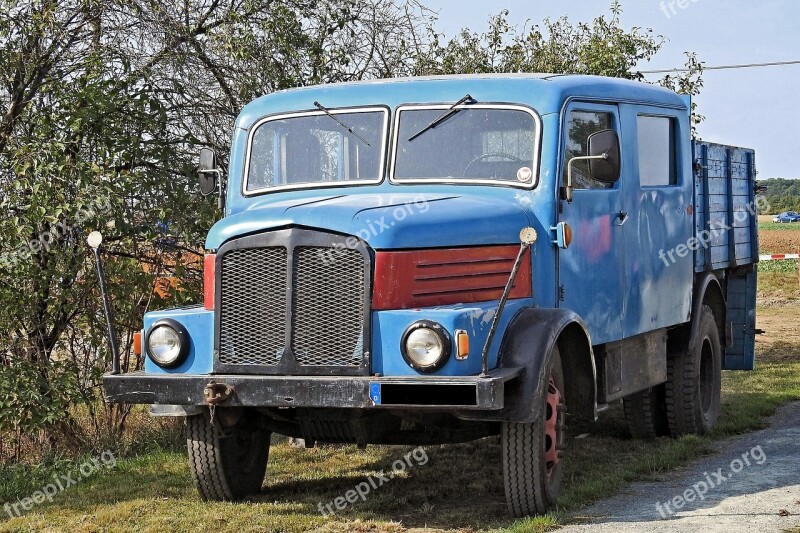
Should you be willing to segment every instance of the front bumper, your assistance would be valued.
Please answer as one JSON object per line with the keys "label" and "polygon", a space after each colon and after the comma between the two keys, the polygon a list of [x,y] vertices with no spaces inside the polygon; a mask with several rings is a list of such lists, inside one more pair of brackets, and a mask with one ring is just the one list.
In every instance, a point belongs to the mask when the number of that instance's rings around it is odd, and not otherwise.
{"label": "front bumper", "polygon": [[203,394],[210,382],[233,389],[229,399],[216,405],[225,406],[331,408],[392,408],[478,410],[490,411],[503,409],[505,384],[520,377],[523,368],[496,369],[487,376],[435,377],[431,376],[381,377],[222,375],[190,375],[135,373],[104,376],[103,386],[108,401],[114,403],[196,406],[208,405]]}

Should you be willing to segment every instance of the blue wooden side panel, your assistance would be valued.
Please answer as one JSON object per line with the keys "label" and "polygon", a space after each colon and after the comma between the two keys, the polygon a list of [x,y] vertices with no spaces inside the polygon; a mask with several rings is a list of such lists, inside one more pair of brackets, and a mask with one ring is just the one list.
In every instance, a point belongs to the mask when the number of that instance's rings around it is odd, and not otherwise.
{"label": "blue wooden side panel", "polygon": [[695,254],[695,272],[714,272],[727,288],[727,321],[731,327],[732,341],[725,351],[723,368],[733,370],[753,370],[754,364],[757,271],[754,266],[758,261],[757,217],[755,191],[755,158],[752,150],[698,141],[694,141],[695,179],[695,235],[699,241]]}
{"label": "blue wooden side panel", "polygon": [[731,324],[732,342],[726,349],[722,368],[730,370],[753,370],[755,362],[754,351],[755,346],[756,304],[756,289],[757,271],[753,269],[744,276],[733,276],[728,279],[727,288],[727,320]]}
{"label": "blue wooden side panel", "polygon": [[699,241],[695,248],[695,270],[699,272],[721,270],[758,262],[757,217],[754,186],[755,176],[754,151],[747,149],[696,141],[694,145],[694,159],[696,164],[695,181],[695,234]]}

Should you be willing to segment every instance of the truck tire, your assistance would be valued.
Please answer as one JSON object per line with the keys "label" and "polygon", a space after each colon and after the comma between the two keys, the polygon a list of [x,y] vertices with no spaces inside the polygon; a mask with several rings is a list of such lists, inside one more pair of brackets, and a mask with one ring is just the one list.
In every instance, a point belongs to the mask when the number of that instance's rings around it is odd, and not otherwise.
{"label": "truck tire", "polygon": [[710,432],[716,424],[720,410],[721,382],[721,346],[718,329],[711,308],[704,305],[701,309],[697,337],[686,352],[671,354],[668,360],[668,380],[666,384],[666,402],[670,433],[675,437],[692,433],[703,434]]}
{"label": "truck tire", "polygon": [[186,422],[189,465],[194,483],[203,500],[226,501],[236,501],[259,492],[264,480],[268,458],[271,433],[260,427],[257,421],[243,416],[234,426],[223,428],[218,419],[213,426],[207,414],[201,414],[187,417]]}
{"label": "truck tire", "polygon": [[635,439],[649,439],[670,435],[666,409],[665,386],[662,384],[623,398],[623,403],[625,418],[631,436]]}
{"label": "truck tire", "polygon": [[547,366],[548,385],[538,392],[535,404],[539,410],[536,421],[532,423],[503,422],[501,440],[504,484],[507,503],[510,514],[516,518],[545,513],[557,501],[563,470],[563,462],[561,458],[565,432],[564,422],[566,409],[562,392],[564,388],[564,378],[559,352],[556,347]]}

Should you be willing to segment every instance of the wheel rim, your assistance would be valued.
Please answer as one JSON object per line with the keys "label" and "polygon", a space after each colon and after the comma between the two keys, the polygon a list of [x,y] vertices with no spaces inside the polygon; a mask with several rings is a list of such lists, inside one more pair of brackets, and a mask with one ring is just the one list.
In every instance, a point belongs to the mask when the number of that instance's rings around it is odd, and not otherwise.
{"label": "wheel rim", "polygon": [[707,414],[712,405],[713,400],[714,388],[713,384],[714,380],[714,367],[713,348],[710,339],[706,338],[703,342],[701,353],[699,383],[699,387],[700,403],[703,414]]}
{"label": "wheel rim", "polygon": [[563,397],[557,386],[552,375],[549,380],[546,408],[544,460],[548,481],[558,467],[560,462],[560,449],[563,445],[564,421],[564,414]]}

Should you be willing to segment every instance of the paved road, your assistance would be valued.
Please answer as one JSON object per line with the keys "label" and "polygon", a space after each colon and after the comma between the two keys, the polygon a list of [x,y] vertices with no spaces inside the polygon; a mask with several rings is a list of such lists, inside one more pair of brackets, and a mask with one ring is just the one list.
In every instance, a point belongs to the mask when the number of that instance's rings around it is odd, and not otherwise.
{"label": "paved road", "polygon": [[578,523],[560,529],[559,533],[588,532],[646,532],[650,533],[696,531],[738,532],[780,532],[792,528],[800,528],[800,401],[782,407],[771,420],[767,429],[718,443],[719,452],[669,476],[665,481],[635,483],[621,494],[583,509],[574,517]]}

